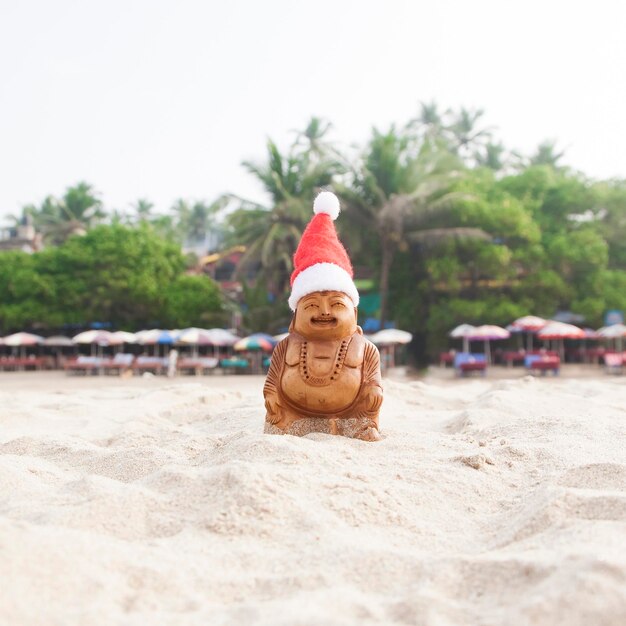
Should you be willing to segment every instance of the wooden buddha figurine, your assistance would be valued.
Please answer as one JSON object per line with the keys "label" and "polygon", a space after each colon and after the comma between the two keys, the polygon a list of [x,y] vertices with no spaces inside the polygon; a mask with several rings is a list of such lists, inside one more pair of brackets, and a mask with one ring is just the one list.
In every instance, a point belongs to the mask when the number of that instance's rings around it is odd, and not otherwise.
{"label": "wooden buddha figurine", "polygon": [[294,313],[288,336],[275,347],[264,388],[266,412],[265,433],[301,435],[316,432],[342,435],[369,441],[379,440],[378,419],[383,396],[378,349],[366,339],[357,323],[358,293],[352,279],[352,269],[347,253],[337,237],[333,222],[339,212],[339,201],[333,193],[322,192],[314,202],[315,215],[306,229],[294,258],[295,269],[291,279],[292,291],[289,303]]}

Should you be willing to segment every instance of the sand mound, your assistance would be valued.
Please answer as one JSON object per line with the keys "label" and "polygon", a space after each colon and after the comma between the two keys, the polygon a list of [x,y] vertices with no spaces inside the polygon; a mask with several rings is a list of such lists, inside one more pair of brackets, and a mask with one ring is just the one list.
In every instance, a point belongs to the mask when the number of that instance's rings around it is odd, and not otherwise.
{"label": "sand mound", "polygon": [[333,625],[354,624],[526,624],[611,625],[626,624],[626,461],[623,442],[626,431],[626,387],[618,381],[460,381],[446,385],[388,381],[381,423],[385,440],[375,444],[318,434],[300,438],[262,435],[262,378],[214,377],[201,382],[146,380],[98,382],[96,387],[62,378],[36,392],[0,392],[0,503],[0,623],[12,625],[209,624]]}

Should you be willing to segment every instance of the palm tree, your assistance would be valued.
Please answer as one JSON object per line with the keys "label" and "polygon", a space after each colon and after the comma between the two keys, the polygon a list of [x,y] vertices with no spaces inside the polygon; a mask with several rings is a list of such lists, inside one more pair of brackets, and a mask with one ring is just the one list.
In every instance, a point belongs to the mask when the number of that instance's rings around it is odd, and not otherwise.
{"label": "palm tree", "polygon": [[146,198],[140,198],[132,205],[136,218],[140,222],[149,221],[152,216],[152,209],[154,208],[154,204]]}
{"label": "palm tree", "polygon": [[259,266],[260,272],[268,283],[269,291],[277,297],[286,293],[292,268],[292,258],[305,227],[312,215],[311,208],[316,193],[330,185],[341,170],[340,164],[323,140],[330,126],[314,117],[303,133],[299,135],[287,153],[283,154],[272,140],[267,141],[267,160],[262,165],[247,161],[242,165],[260,181],[270,201],[267,206],[235,197],[240,207],[228,217],[231,241],[246,244],[247,250],[240,266],[241,272],[254,263]]}
{"label": "palm tree", "polygon": [[556,149],[556,141],[552,140],[546,140],[539,145],[535,153],[530,157],[529,161],[530,165],[548,165],[554,168],[558,168],[558,161],[561,160],[565,153],[564,151],[558,152]]}
{"label": "palm tree", "polygon": [[106,215],[102,207],[102,203],[93,187],[84,181],[72,187],[68,187],[62,198],[58,200],[52,196],[48,196],[37,211],[35,223],[42,229],[45,240],[53,244],[59,244],[66,240],[70,235],[83,234]]}
{"label": "palm tree", "polygon": [[[387,316],[389,279],[394,260],[399,251],[408,249],[411,240],[417,238],[420,232],[429,233],[428,227],[435,217],[441,217],[452,209],[456,200],[467,196],[449,190],[453,181],[460,173],[462,165],[458,158],[449,152],[423,140],[418,143],[406,132],[399,132],[392,126],[386,134],[374,129],[372,137],[359,165],[352,173],[351,184],[342,188],[340,192],[346,208],[359,226],[355,231],[373,233],[377,240],[380,252],[379,288],[380,292],[380,318],[382,326]],[[439,229],[434,233],[439,239],[445,234],[452,236],[458,230],[449,228]]]}

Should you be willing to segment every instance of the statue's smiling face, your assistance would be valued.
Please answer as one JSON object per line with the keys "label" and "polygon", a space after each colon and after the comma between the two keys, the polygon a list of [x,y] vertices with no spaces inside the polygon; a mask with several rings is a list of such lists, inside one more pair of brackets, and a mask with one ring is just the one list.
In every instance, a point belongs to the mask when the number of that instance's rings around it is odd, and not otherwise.
{"label": "statue's smiling face", "polygon": [[332,291],[323,291],[309,294],[300,299],[297,305],[293,329],[299,334],[308,339],[340,339],[352,335],[356,330],[357,312],[351,299],[344,292]]}

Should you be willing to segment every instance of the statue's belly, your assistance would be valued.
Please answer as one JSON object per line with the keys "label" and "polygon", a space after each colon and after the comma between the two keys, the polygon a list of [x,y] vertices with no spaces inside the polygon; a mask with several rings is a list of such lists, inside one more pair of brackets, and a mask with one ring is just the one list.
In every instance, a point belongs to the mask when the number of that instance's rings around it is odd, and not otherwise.
{"label": "statue's belly", "polygon": [[314,386],[307,383],[301,376],[298,366],[290,366],[285,364],[281,379],[280,390],[292,405],[314,414],[324,415],[337,413],[346,409],[357,399],[361,386],[361,368],[351,368],[347,366],[343,367],[337,379],[324,386]]}

